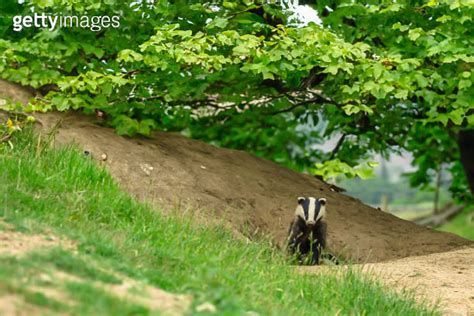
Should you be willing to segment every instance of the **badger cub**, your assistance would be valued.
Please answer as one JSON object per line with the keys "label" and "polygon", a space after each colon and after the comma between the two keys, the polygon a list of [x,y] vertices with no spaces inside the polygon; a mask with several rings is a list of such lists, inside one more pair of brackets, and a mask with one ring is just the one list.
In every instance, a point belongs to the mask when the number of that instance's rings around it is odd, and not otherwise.
{"label": "badger cub", "polygon": [[299,197],[295,213],[295,217],[291,223],[288,234],[288,250],[291,255],[296,255],[299,262],[302,263],[304,258],[310,255],[309,261],[311,265],[319,264],[321,250],[326,247],[326,225],[325,221],[326,209],[326,204],[327,200],[325,198],[303,197]]}

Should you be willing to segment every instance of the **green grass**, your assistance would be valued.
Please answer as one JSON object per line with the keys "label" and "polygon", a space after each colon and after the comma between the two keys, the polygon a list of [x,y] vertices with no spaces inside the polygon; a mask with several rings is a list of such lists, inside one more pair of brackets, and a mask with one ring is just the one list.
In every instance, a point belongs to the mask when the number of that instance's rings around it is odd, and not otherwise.
{"label": "green grass", "polygon": [[398,212],[392,212],[390,213],[398,217],[409,221],[413,221],[420,218],[433,214],[433,210],[432,208],[428,208],[423,210],[411,210],[408,206],[408,210],[406,210]]}
{"label": "green grass", "polygon": [[56,249],[45,253],[34,253],[22,259],[17,259],[1,258],[0,271],[10,271],[1,275],[1,284],[11,284],[9,288],[27,294],[29,289],[20,276],[30,273],[34,276],[44,269],[62,270],[86,280],[80,284],[63,283],[67,293],[80,303],[73,307],[41,298],[50,309],[71,311],[75,313],[98,311],[94,314],[148,314],[148,310],[141,306],[131,305],[93,289],[91,283],[100,281],[113,284],[121,281],[115,276],[121,274],[175,293],[185,293],[193,295],[193,308],[204,302],[210,302],[218,308],[218,315],[243,315],[250,310],[263,315],[427,315],[438,314],[433,308],[417,304],[409,294],[401,296],[350,269],[337,275],[299,275],[280,252],[264,241],[247,242],[233,238],[231,234],[218,225],[203,226],[195,223],[191,214],[176,214],[165,217],[145,204],[139,204],[119,189],[108,173],[73,148],[52,149],[29,132],[22,132],[13,139],[13,148],[4,144],[0,151],[0,215],[25,233],[39,233],[47,228],[55,233],[77,241],[78,254]]}
{"label": "green grass", "polygon": [[472,207],[467,207],[464,211],[457,215],[447,223],[438,228],[439,230],[453,233],[470,240],[474,240],[474,218],[473,214],[474,210]]}

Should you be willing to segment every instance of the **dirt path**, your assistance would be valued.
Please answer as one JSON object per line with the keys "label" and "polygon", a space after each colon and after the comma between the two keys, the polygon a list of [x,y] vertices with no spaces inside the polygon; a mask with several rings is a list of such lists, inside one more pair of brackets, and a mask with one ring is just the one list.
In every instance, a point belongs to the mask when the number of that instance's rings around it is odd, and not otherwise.
{"label": "dirt path", "polygon": [[382,280],[400,290],[407,288],[415,289],[418,297],[424,297],[433,302],[440,300],[442,310],[447,314],[451,315],[474,316],[474,248],[464,248],[459,250],[414,257],[410,257],[388,262],[366,264],[363,269],[367,271],[372,271],[380,276]]}
{"label": "dirt path", "polygon": [[[441,309],[445,315],[462,316],[474,316],[474,247],[465,247],[454,251],[405,258],[387,262],[371,263],[355,266],[365,272],[375,276],[384,283],[399,291],[410,290],[415,290],[415,297],[420,300],[426,300],[432,303],[440,303]],[[329,273],[342,268],[338,267],[334,268],[325,266],[319,267],[304,267],[300,269],[305,273]]]}

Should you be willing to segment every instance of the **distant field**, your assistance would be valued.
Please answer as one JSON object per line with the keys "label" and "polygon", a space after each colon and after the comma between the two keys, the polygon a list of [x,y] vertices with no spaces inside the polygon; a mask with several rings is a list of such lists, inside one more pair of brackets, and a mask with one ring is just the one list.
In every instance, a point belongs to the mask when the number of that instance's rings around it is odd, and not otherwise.
{"label": "distant field", "polygon": [[[458,235],[467,239],[474,240],[474,208],[468,208],[453,218],[447,223],[436,229],[441,231],[450,232]],[[392,214],[403,219],[412,221],[418,218],[430,215],[433,211],[432,206],[421,204],[423,205],[418,205],[402,207],[398,206],[391,209],[393,210]]]}
{"label": "distant field", "polygon": [[468,208],[461,213],[454,217],[450,222],[443,225],[439,228],[439,230],[456,234],[463,237],[467,239],[474,240],[474,208],[470,207],[472,208]]}
{"label": "distant field", "polygon": [[408,210],[401,211],[395,212],[397,211],[392,212],[392,214],[400,218],[411,221],[421,217],[427,216],[433,213],[433,209],[421,209],[417,210],[407,209]]}
{"label": "distant field", "polygon": [[413,204],[407,205],[389,205],[389,212],[394,215],[398,217],[403,219],[412,221],[418,218],[430,215],[433,211],[433,203],[426,202],[424,203]]}

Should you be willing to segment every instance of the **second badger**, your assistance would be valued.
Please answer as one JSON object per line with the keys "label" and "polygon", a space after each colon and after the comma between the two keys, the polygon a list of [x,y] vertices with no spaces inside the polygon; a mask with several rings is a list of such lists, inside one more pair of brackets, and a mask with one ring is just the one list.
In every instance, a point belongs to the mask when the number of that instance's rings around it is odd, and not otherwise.
{"label": "second badger", "polygon": [[302,262],[306,256],[311,255],[309,262],[313,265],[319,263],[321,251],[326,245],[326,225],[325,220],[327,200],[325,198],[303,197],[298,197],[298,204],[295,211],[295,217],[291,223],[288,234],[288,251],[293,255],[297,256],[298,261]]}

